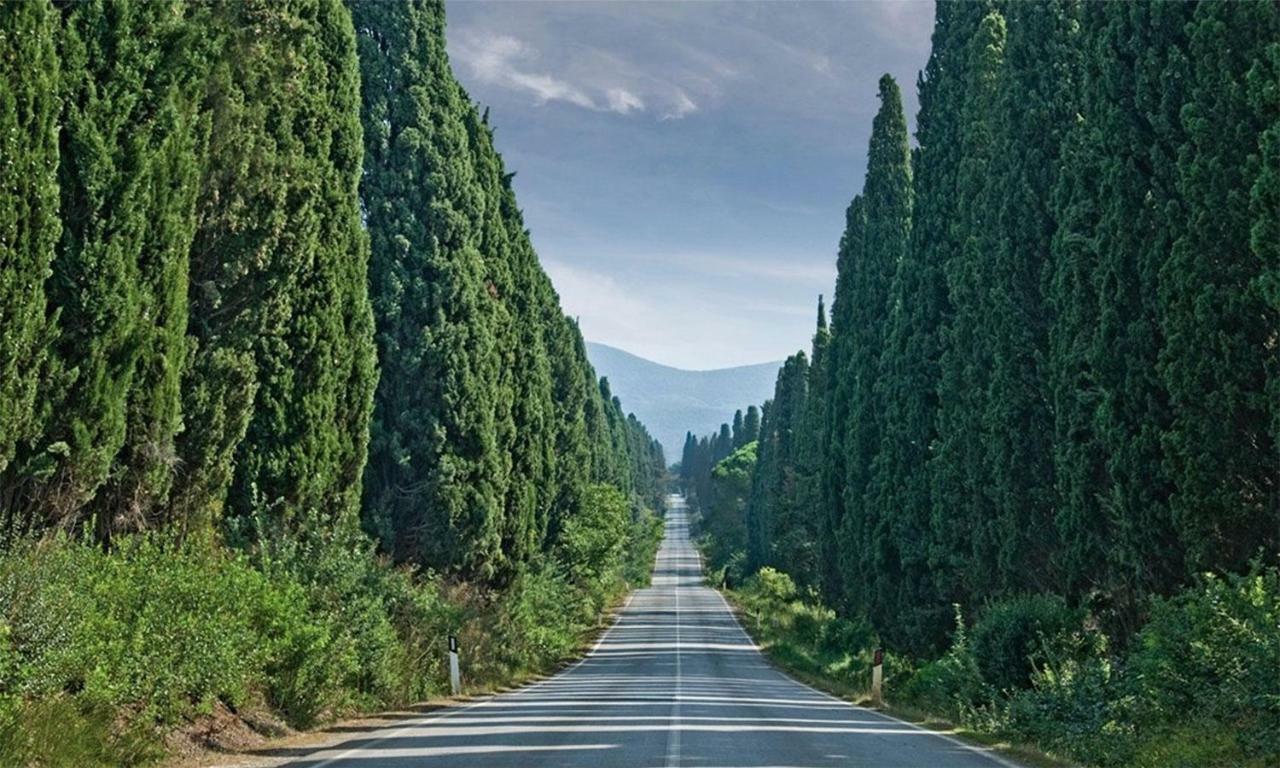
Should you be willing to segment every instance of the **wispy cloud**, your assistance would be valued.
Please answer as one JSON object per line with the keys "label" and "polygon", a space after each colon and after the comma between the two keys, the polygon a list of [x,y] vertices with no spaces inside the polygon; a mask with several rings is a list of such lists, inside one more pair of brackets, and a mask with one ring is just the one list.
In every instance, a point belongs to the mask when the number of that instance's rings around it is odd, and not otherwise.
{"label": "wispy cloud", "polygon": [[608,108],[612,111],[622,114],[627,114],[633,111],[644,110],[645,105],[642,99],[624,88],[611,88],[606,93]]}
{"label": "wispy cloud", "polygon": [[667,120],[680,119],[697,110],[698,106],[683,89],[676,88],[673,95],[673,103],[670,109],[662,115],[662,120]]}
{"label": "wispy cloud", "polygon": [[579,45],[572,57],[558,56],[559,67],[551,67],[543,62],[540,50],[533,44],[511,35],[475,30],[465,30],[451,42],[451,52],[455,60],[474,81],[530,95],[538,107],[556,101],[593,111],[627,115],[652,112],[661,120],[680,119],[698,110],[699,106],[684,87],[642,71],[604,49]]}
{"label": "wispy cloud", "polygon": [[529,71],[521,66],[523,61],[536,57],[536,52],[524,42],[508,35],[465,36],[457,47],[457,56],[475,78],[483,82],[533,94],[539,104],[555,101],[562,101],[589,109],[599,109],[594,101],[582,88],[548,74]]}

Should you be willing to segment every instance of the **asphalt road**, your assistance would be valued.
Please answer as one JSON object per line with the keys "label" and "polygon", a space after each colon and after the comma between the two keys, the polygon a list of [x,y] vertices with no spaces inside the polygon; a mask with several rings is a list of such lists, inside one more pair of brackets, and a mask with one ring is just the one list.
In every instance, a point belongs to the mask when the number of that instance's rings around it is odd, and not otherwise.
{"label": "asphalt road", "polygon": [[688,538],[687,516],[682,499],[672,497],[652,586],[635,592],[615,623],[581,662],[546,680],[516,691],[353,736],[344,742],[287,764],[299,768],[406,768],[410,766],[445,766],[451,768],[568,766],[658,768],[728,766],[891,766],[972,768],[1015,765],[985,751],[830,697],[786,676],[770,666],[738,624],[720,593],[703,585],[700,561]]}

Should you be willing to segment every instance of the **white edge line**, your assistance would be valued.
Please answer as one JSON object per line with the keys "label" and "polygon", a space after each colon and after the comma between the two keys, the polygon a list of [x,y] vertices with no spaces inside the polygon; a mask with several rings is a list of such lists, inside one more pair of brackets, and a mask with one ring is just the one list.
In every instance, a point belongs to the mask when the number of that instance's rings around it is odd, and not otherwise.
{"label": "white edge line", "polygon": [[[372,745],[401,735],[415,728],[460,714],[492,702],[502,696],[526,693],[571,672],[590,659],[621,620],[623,614],[630,605],[635,594],[634,589],[628,596],[622,607],[617,612],[612,623],[604,630],[588,652],[578,661],[554,674],[536,682],[513,691],[491,694],[480,700],[461,707],[452,707],[445,704],[445,711],[434,713],[413,721],[393,731],[372,737],[362,745],[354,747],[314,765],[313,768],[324,768],[354,755],[368,748]],[[326,748],[319,748],[315,752],[324,752]],[[370,733],[376,733],[378,729],[370,729]]]}
{"label": "white edge line", "polygon": [[[860,706],[821,690],[793,677],[774,665],[774,669],[786,679],[799,685],[832,701],[838,702],[851,708],[898,723],[946,741],[954,745],[979,755],[1005,768],[1025,768],[1001,756],[991,749],[970,744],[952,736],[908,722],[879,711]],[[738,629],[756,649],[760,650],[738,620],[737,616],[719,589],[715,590]]]}

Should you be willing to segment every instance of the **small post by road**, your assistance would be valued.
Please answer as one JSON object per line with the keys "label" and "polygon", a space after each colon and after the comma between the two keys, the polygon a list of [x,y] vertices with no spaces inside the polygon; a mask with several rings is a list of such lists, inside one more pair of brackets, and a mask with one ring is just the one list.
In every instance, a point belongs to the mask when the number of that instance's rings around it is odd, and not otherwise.
{"label": "small post by road", "polygon": [[883,694],[882,690],[883,676],[883,649],[877,648],[874,652],[872,671],[872,688],[871,692],[873,705],[877,707],[883,706]]}
{"label": "small post by road", "polygon": [[448,635],[449,663],[451,690],[453,696],[458,696],[461,692],[461,686],[458,647],[458,641],[455,635]]}

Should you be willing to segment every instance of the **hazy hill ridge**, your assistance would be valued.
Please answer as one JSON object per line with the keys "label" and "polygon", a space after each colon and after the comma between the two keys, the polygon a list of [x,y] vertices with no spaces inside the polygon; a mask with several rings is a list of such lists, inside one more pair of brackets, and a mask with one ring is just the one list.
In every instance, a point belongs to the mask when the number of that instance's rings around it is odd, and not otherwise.
{"label": "hazy hill ridge", "polygon": [[735,410],[753,404],[760,404],[771,397],[781,361],[702,371],[685,370],[657,363],[605,344],[587,342],[588,357],[598,375],[609,379],[612,392],[620,397],[626,408],[645,424],[653,436],[661,442],[669,462],[678,461],[686,431],[701,435],[715,431],[722,423],[731,421]]}

